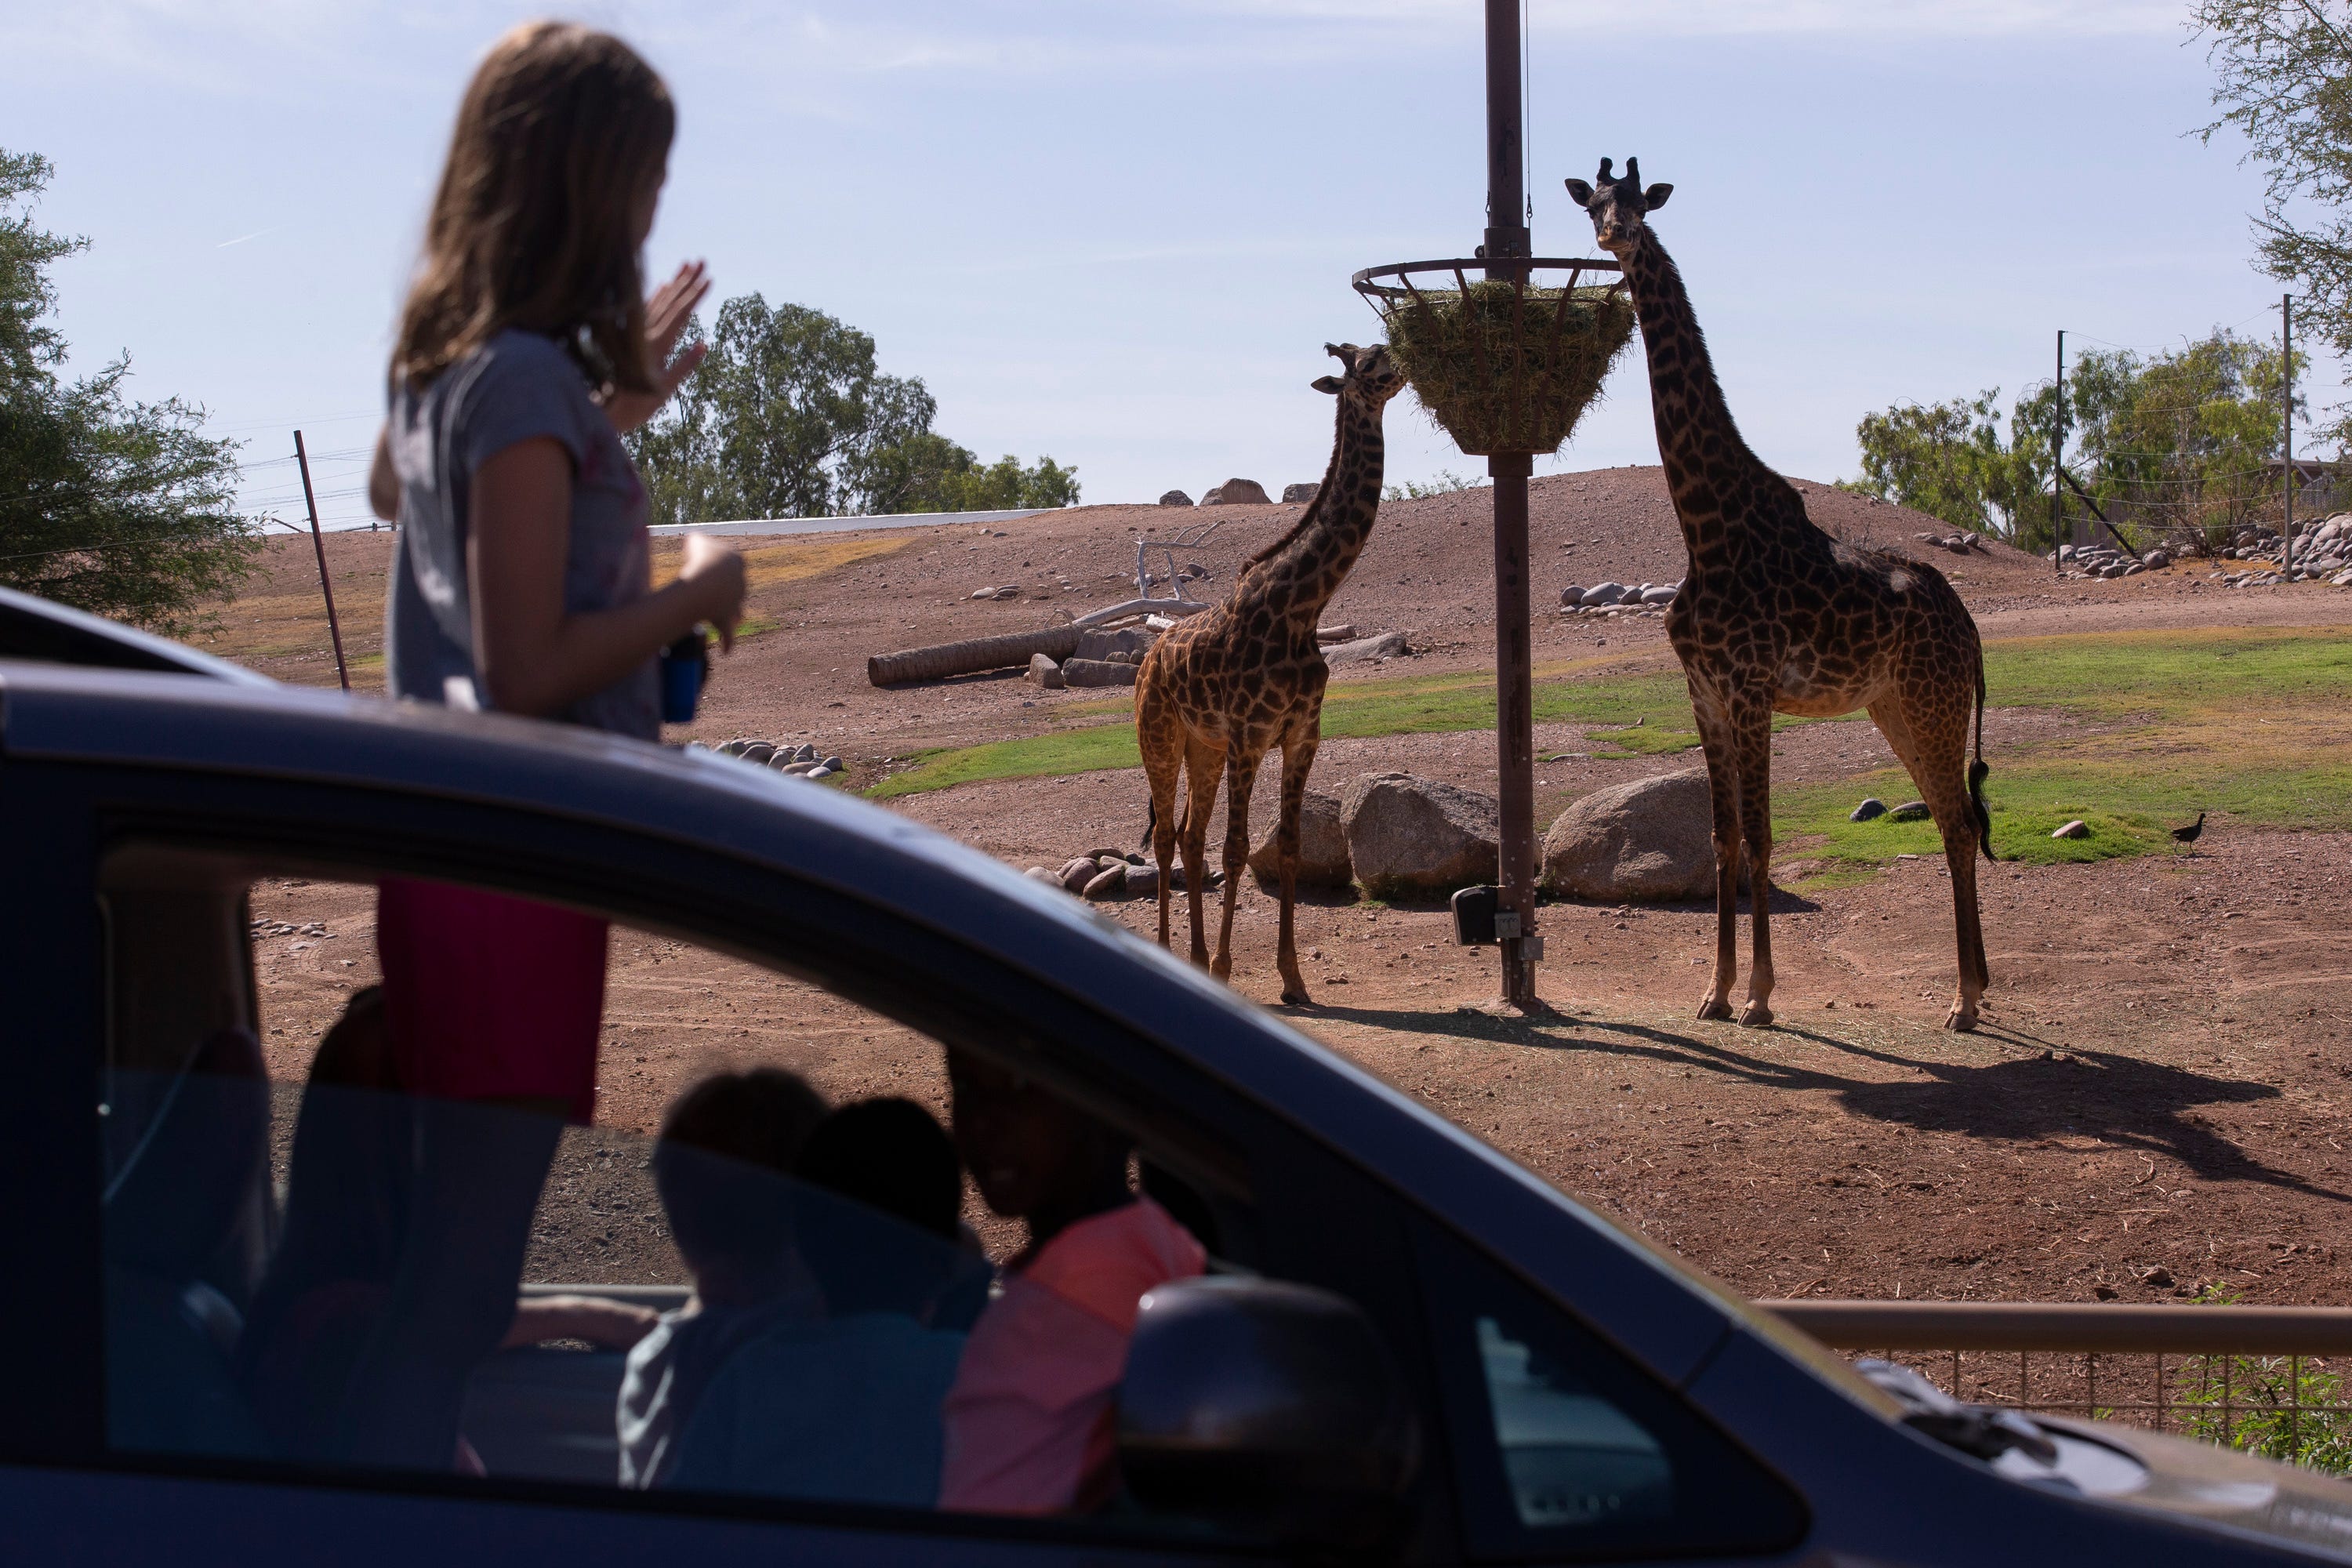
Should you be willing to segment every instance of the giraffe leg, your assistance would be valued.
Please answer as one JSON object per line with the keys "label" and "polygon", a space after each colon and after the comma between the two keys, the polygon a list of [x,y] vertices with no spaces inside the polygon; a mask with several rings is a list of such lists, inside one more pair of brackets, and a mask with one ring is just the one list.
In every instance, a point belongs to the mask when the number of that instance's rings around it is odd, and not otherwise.
{"label": "giraffe leg", "polygon": [[1255,780],[1263,757],[1263,746],[1237,742],[1229,750],[1227,761],[1227,820],[1223,859],[1225,876],[1219,937],[1215,957],[1211,965],[1212,973],[1221,979],[1229,979],[1232,969],[1230,942],[1238,894],[1248,855],[1249,810]]}
{"label": "giraffe leg", "polygon": [[1156,679],[1145,679],[1139,686],[1137,700],[1137,734],[1150,795],[1152,816],[1152,848],[1160,871],[1158,896],[1158,936],[1163,948],[1171,945],[1171,901],[1172,894],[1172,868],[1177,838],[1177,796],[1186,756],[1181,719],[1176,716]]}
{"label": "giraffe leg", "polygon": [[1695,1016],[1702,1020],[1727,1019],[1733,1016],[1728,998],[1737,976],[1737,906],[1741,851],[1739,823],[1740,781],[1728,728],[1719,709],[1704,700],[1695,701],[1710,783],[1714,843],[1717,856],[1717,928],[1713,973]]}
{"label": "giraffe leg", "polygon": [[1942,840],[1954,900],[1958,987],[1944,1026],[1958,1032],[1972,1032],[1979,1022],[1979,1003],[1989,983],[1976,882],[1979,826],[1967,786],[1968,737],[1966,722],[1972,693],[1962,696],[1955,710],[1959,721],[1913,724],[1905,710],[1913,706],[1906,692],[1903,701],[1888,700],[1871,706],[1870,715],[1900,759],[1929,806]]}
{"label": "giraffe leg", "polygon": [[1277,964],[1283,980],[1282,1000],[1286,1004],[1304,1005],[1312,1004],[1296,951],[1294,912],[1297,874],[1300,847],[1300,822],[1306,784],[1314,761],[1319,737],[1319,711],[1293,727],[1284,742],[1280,814],[1276,837],[1280,900]]}
{"label": "giraffe leg", "polygon": [[1187,878],[1192,962],[1205,968],[1210,964],[1204,922],[1205,838],[1217,785],[1223,770],[1223,750],[1196,737],[1188,737],[1185,763],[1186,782],[1188,790],[1186,814],[1181,842]]}
{"label": "giraffe leg", "polygon": [[1765,702],[1759,713],[1752,708],[1739,715],[1738,752],[1741,784],[1738,816],[1744,846],[1751,909],[1751,959],[1747,1001],[1738,1018],[1742,1026],[1769,1026],[1774,1016],[1768,1003],[1776,984],[1769,929],[1771,832],[1769,812],[1770,707]]}

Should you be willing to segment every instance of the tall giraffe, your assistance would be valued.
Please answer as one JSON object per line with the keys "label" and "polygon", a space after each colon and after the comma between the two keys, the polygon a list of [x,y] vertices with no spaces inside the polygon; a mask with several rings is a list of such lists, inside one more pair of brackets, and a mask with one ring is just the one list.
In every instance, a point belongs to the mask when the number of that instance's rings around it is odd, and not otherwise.
{"label": "tall giraffe", "polygon": [[[1277,744],[1284,753],[1277,846],[1280,901],[1278,958],[1285,1004],[1310,1001],[1296,954],[1293,915],[1302,798],[1319,741],[1319,714],[1328,672],[1315,635],[1321,612],[1345,580],[1375,521],[1384,472],[1384,406],[1405,384],[1384,346],[1326,345],[1345,374],[1317,379],[1315,388],[1338,397],[1334,450],[1322,484],[1295,527],[1244,564],[1227,600],[1169,630],[1150,650],[1138,674],[1135,711],[1138,741],[1151,793],[1153,849],[1160,868],[1159,937],[1169,946],[1172,863],[1180,825],[1188,885],[1192,960],[1227,978],[1235,900],[1248,851],[1248,806],[1264,754]],[[1229,784],[1222,924],[1213,963],[1206,949],[1202,897],[1207,824],[1221,771]],[[1182,815],[1174,809],[1180,773],[1190,782]]]}
{"label": "tall giraffe", "polygon": [[[1620,181],[1602,159],[1596,186],[1570,178],[1567,189],[1592,219],[1599,244],[1620,260],[1631,287],[1646,349],[1658,445],[1688,553],[1688,568],[1665,625],[1686,675],[1710,779],[1717,868],[1718,931],[1713,975],[1697,1016],[1727,1018],[1737,966],[1736,905],[1744,839],[1751,891],[1753,954],[1743,1025],[1769,1025],[1774,980],[1769,923],[1770,724],[1775,711],[1826,718],[1864,708],[1920,789],[1941,834],[1955,903],[1958,987],[1945,1026],[1973,1030],[1988,977],[1975,882],[1975,853],[1994,859],[1982,790],[1983,659],[1978,628],[1955,591],[1934,567],[1834,539],[1810,522],[1800,494],[1747,447],[1729,414],[1678,269],[1644,219],[1671,195],[1669,184],[1641,187],[1636,159]],[[1976,756],[1968,755],[1973,711]]]}

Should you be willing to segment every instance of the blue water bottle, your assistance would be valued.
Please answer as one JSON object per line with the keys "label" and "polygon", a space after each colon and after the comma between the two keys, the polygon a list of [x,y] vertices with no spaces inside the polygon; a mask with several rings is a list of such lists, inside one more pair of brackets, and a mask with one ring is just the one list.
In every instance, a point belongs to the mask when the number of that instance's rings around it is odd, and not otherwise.
{"label": "blue water bottle", "polygon": [[710,668],[705,630],[698,625],[663,651],[659,662],[663,721],[670,723],[688,723],[696,717],[699,695]]}

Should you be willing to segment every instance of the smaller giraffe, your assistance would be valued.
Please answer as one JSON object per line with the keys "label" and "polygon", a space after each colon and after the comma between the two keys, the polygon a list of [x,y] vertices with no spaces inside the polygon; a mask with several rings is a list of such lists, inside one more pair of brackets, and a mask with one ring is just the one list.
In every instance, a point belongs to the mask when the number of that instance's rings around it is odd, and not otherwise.
{"label": "smaller giraffe", "polygon": [[1728,1017],[1737,967],[1736,902],[1744,851],[1750,885],[1752,954],[1743,1025],[1769,1025],[1774,976],[1769,933],[1771,720],[1776,712],[1824,718],[1865,710],[1916,784],[1940,832],[1954,900],[1958,984],[1946,1026],[1973,1030],[1989,979],[1975,881],[1975,855],[1994,858],[1982,789],[1985,676],[1979,633],[1957,592],[1933,566],[1832,538],[1811,521],[1800,493],[1747,447],[1731,416],[1678,268],[1645,217],[1666,203],[1672,184],[1642,185],[1636,159],[1621,180],[1603,158],[1596,183],[1567,180],[1570,195],[1593,220],[1597,242],[1622,263],[1643,334],[1660,455],[1689,556],[1683,586],[1666,617],[1666,632],[1684,666],[1710,780],[1717,868],[1718,926],[1715,966],[1697,1016]]}
{"label": "smaller giraffe", "polygon": [[[1169,946],[1173,858],[1181,833],[1189,894],[1192,960],[1223,979],[1231,974],[1230,943],[1236,898],[1248,851],[1248,805],[1265,752],[1278,744],[1284,752],[1276,849],[1280,901],[1277,962],[1286,1005],[1310,1001],[1296,952],[1293,913],[1303,796],[1319,740],[1319,714],[1328,672],[1315,635],[1322,611],[1347,578],[1376,519],[1383,479],[1385,405],[1406,384],[1383,345],[1326,344],[1345,373],[1318,379],[1313,386],[1338,398],[1334,449],[1323,483],[1295,527],[1244,564],[1227,600],[1181,623],[1153,645],[1138,674],[1135,706],[1138,742],[1151,791],[1151,833],[1160,873],[1159,936]],[[1221,773],[1228,784],[1222,924],[1213,963],[1205,946],[1203,889],[1206,827]],[[1183,811],[1175,810],[1180,773],[1190,785]]]}

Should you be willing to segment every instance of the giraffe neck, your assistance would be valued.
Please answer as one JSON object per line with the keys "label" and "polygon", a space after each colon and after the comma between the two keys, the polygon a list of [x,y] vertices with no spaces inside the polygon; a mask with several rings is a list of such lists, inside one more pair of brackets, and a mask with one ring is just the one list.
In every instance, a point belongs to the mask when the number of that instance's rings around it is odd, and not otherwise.
{"label": "giraffe neck", "polygon": [[1236,596],[1269,606],[1312,634],[1313,626],[1352,568],[1376,520],[1384,472],[1383,405],[1363,402],[1343,392],[1339,399],[1333,452],[1317,495],[1293,530],[1255,558],[1245,571]]}
{"label": "giraffe neck", "polygon": [[1721,540],[1732,522],[1725,500],[1733,490],[1760,479],[1786,487],[1745,444],[1730,414],[1678,268],[1652,231],[1644,226],[1634,247],[1622,258],[1632,290],[1643,339],[1653,395],[1654,419],[1664,469],[1693,560]]}

